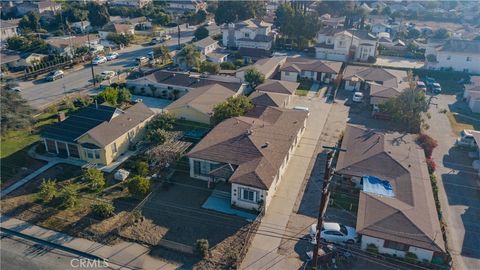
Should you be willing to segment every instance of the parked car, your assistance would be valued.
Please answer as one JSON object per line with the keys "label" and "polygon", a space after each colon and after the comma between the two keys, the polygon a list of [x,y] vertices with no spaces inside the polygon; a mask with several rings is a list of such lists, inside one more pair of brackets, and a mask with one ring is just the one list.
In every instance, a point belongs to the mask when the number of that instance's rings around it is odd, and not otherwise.
{"label": "parked car", "polygon": [[434,78],[430,77],[426,77],[425,80],[427,87],[430,87],[431,86],[436,82]]}
{"label": "parked car", "polygon": [[[357,238],[358,236],[354,228],[337,223],[331,222],[324,222],[320,234],[320,238],[322,242],[326,242],[343,243],[353,244],[357,242]],[[314,245],[316,241],[315,237],[316,235],[317,224],[315,223],[311,225],[309,233]]]}
{"label": "parked car", "polygon": [[172,37],[171,35],[165,35],[164,37],[163,35],[163,39],[162,43],[163,41],[167,41],[173,38]]}
{"label": "parked car", "polygon": [[60,79],[64,77],[64,72],[61,70],[55,70],[57,71],[53,71],[48,74],[47,75],[45,78],[47,81],[56,81],[54,80]]}
{"label": "parked car", "polygon": [[154,52],[152,51],[147,54],[148,59],[152,60],[153,58],[154,60]]}
{"label": "parked car", "polygon": [[442,89],[440,84],[438,83],[433,83],[431,87],[431,90],[432,92],[437,94],[442,92]]}
{"label": "parked car", "polygon": [[103,63],[107,62],[107,58],[103,56],[98,56],[95,58],[94,59],[92,63],[95,65],[103,64]]}
{"label": "parked car", "polygon": [[22,90],[18,87],[11,87],[13,88],[9,88],[8,90],[14,92],[21,92]]}
{"label": "parked car", "polygon": [[107,62],[108,61],[110,61],[118,58],[119,54],[115,52],[113,52],[106,55]]}
{"label": "parked car", "polygon": [[417,81],[416,84],[416,89],[420,91],[426,92],[427,91],[427,87],[425,83],[422,81]]}
{"label": "parked car", "polygon": [[103,77],[101,78],[105,80],[110,79],[116,75],[117,74],[113,71],[102,71],[100,75],[101,76]]}
{"label": "parked car", "polygon": [[460,137],[456,140],[456,146],[462,147],[473,148],[477,146],[477,143],[473,135],[474,132],[479,132],[472,130],[465,129],[460,133]]}
{"label": "parked car", "polygon": [[364,97],[363,93],[359,92],[355,92],[352,99],[354,103],[355,102],[361,102],[363,101],[363,97]]}
{"label": "parked car", "polygon": [[141,56],[143,57],[138,57],[135,59],[139,65],[140,65],[144,64],[148,62],[148,58],[146,57],[145,57]]}

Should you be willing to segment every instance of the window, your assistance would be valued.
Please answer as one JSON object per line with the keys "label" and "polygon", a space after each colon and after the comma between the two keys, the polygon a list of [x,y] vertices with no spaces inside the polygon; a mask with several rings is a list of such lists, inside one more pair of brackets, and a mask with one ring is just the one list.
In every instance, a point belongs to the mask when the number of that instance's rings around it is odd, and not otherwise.
{"label": "window", "polygon": [[387,240],[385,240],[384,245],[385,248],[388,248],[400,251],[408,251],[409,247],[409,246],[404,244],[393,241]]}
{"label": "window", "polygon": [[471,61],[471,57],[467,57],[466,60],[468,62],[470,62]]}
{"label": "window", "polygon": [[208,174],[210,170],[210,164],[207,162],[195,160],[194,163],[194,171],[195,175],[204,176],[209,176]]}
{"label": "window", "polygon": [[90,150],[85,150],[85,156],[86,154],[87,158],[92,159],[94,158],[93,152]]}
{"label": "window", "polygon": [[95,156],[96,159],[100,159],[100,155],[99,150],[95,150],[94,152]]}
{"label": "window", "polygon": [[285,76],[290,76],[290,72],[286,71],[285,74]]}
{"label": "window", "polygon": [[118,149],[117,148],[116,142],[115,142],[111,145],[112,153],[116,153]]}
{"label": "window", "polygon": [[250,34],[248,33],[244,33],[244,37],[247,38],[251,37],[250,36]]}
{"label": "window", "polygon": [[244,188],[241,188],[241,197],[240,199],[245,201],[256,202],[257,194],[257,192],[253,190]]}
{"label": "window", "polygon": [[100,153],[98,149],[93,150],[91,149],[85,149],[85,154],[88,159],[100,159]]}

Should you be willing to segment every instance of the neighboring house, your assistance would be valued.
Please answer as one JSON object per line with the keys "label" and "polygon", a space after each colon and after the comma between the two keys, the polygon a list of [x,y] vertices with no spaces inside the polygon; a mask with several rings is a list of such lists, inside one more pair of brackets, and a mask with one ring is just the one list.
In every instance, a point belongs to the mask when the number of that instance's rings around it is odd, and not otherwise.
{"label": "neighboring house", "polygon": [[96,46],[99,42],[99,36],[92,34],[88,36],[87,35],[81,36],[72,36],[50,37],[46,41],[49,46],[52,53],[63,55],[74,55],[76,49],[83,47]]}
{"label": "neighboring house", "polygon": [[154,116],[154,112],[142,103],[137,103],[124,111],[116,108],[102,105],[91,105],[75,112],[65,119],[58,119],[61,121],[43,129],[41,134],[47,152],[66,158],[74,158],[83,160],[90,163],[107,166],[118,159],[143,138],[145,133],[145,127],[148,121]]}
{"label": "neighboring house", "polygon": [[287,58],[286,56],[276,56],[278,57],[264,58],[259,60],[252,65],[242,67],[242,68],[238,69],[236,73],[236,77],[240,79],[243,83],[244,79],[244,76],[246,71],[252,68],[256,69],[257,70],[265,76],[265,79],[269,79],[273,77],[279,70],[279,69],[285,62]]}
{"label": "neighboring house", "polygon": [[308,112],[270,107],[258,107],[244,116],[230,118],[220,123],[201,140],[187,155],[190,163],[190,177],[210,182],[225,182],[230,185],[231,204],[236,207],[253,210],[267,209],[279,183],[283,180],[283,176],[289,161],[295,151],[304,131],[308,114]]}
{"label": "neighboring house", "polygon": [[280,80],[275,80],[267,79],[264,83],[256,87],[255,92],[251,93],[249,97],[252,101],[255,106],[262,106],[285,107],[289,105],[292,97],[300,84],[296,82],[292,82]]}
{"label": "neighboring house", "polygon": [[7,39],[11,37],[16,36],[18,35],[17,31],[19,22],[20,20],[18,19],[14,19],[16,20],[1,20],[0,23],[0,41],[1,43],[6,42]]}
{"label": "neighboring house", "polygon": [[223,53],[219,48],[218,41],[215,40],[210,37],[207,37],[203,39],[194,43],[194,44],[198,49],[203,57],[207,60],[212,62],[219,63],[225,62],[227,59],[228,54],[227,53]]}
{"label": "neighboring house", "polygon": [[237,93],[219,84],[212,84],[193,89],[166,107],[165,110],[175,115],[177,119],[185,120],[202,123],[211,124],[210,119],[213,114],[213,108],[218,104],[224,101],[228,98],[237,95]]}
{"label": "neighboring house", "polygon": [[199,0],[180,0],[174,1],[176,0],[172,1],[167,1],[165,9],[167,12],[175,14],[182,14],[186,12],[197,12],[200,10],[206,10],[207,4],[205,1]]}
{"label": "neighboring house", "polygon": [[61,3],[54,2],[49,0],[45,0],[47,1],[31,2],[24,2],[16,5],[17,14],[18,16],[22,16],[30,12],[36,12],[43,16],[51,16],[61,11],[62,7]]}
{"label": "neighboring house", "polygon": [[305,78],[320,82],[326,83],[330,83],[334,82],[340,72],[342,66],[342,62],[337,62],[324,60],[320,60],[305,58],[296,58],[288,57],[286,61],[280,68],[281,76],[281,80],[297,82],[300,79]]}
{"label": "neighboring house", "polygon": [[376,23],[372,25],[372,27],[371,32],[376,35],[378,36],[378,34],[383,33],[387,33],[391,34],[392,32],[392,28],[389,24],[385,23]]}
{"label": "neighboring house", "polygon": [[272,31],[272,24],[256,19],[249,19],[244,21],[236,23],[230,23],[225,26],[222,30],[223,38],[223,45],[230,48],[232,47],[239,48],[251,48],[265,50],[271,50],[275,35]]}
{"label": "neighboring house", "polygon": [[147,17],[143,16],[130,18],[131,17],[111,16],[110,17],[110,22],[114,23],[125,24],[129,24],[138,29],[145,29],[153,27],[151,22]]}
{"label": "neighboring house", "polygon": [[78,33],[85,33],[90,31],[91,29],[91,25],[89,21],[80,21],[78,22],[74,22],[70,24],[70,26],[72,29]]}
{"label": "neighboring house", "polygon": [[472,76],[471,79],[471,83],[466,85],[465,84],[464,97],[465,101],[467,102],[471,110],[476,113],[480,113],[480,76]]}
{"label": "neighboring house", "polygon": [[17,69],[17,64],[20,62],[21,58],[19,54],[15,52],[10,52],[4,51],[2,50],[0,54],[1,64],[7,66],[9,70],[14,71]]}
{"label": "neighboring house", "polygon": [[377,105],[382,103],[391,98],[398,96],[403,90],[409,87],[408,80],[408,76],[406,71],[387,69],[378,67],[358,66],[350,65],[345,68],[343,75],[344,88],[350,91],[369,91],[370,101],[370,105]]}
{"label": "neighboring house", "polygon": [[132,88],[135,94],[158,97],[161,98],[176,99],[197,88],[210,85],[217,84],[221,85],[229,89],[234,93],[239,94],[243,94],[246,85],[242,84],[238,78],[229,76],[207,75],[193,74],[160,70],[141,78],[127,81],[127,87]]}
{"label": "neighboring house", "polygon": [[142,8],[147,5],[153,2],[151,1],[153,0],[109,0],[109,5],[114,6],[126,6],[133,7]]}
{"label": "neighboring house", "polygon": [[269,50],[260,49],[254,48],[249,48],[243,47],[238,49],[238,53],[243,59],[245,63],[249,63],[257,61],[263,58],[268,58],[272,56],[272,52]]}
{"label": "neighboring house", "polygon": [[[379,131],[352,125],[347,125],[341,147],[348,150],[340,153],[335,172],[343,177],[352,181],[360,190],[356,229],[361,238],[361,248],[365,250],[372,244],[378,248],[379,253],[403,257],[409,252],[414,253],[419,261],[433,262],[447,257],[437,212],[435,204],[424,152],[416,143],[416,135]],[[380,185],[366,180],[363,176],[374,177],[382,180]],[[390,191],[387,194],[381,191]],[[391,190],[385,186],[391,186]]]}
{"label": "neighboring house", "polygon": [[317,35],[316,58],[340,61],[346,61],[352,59],[356,61],[367,61],[369,57],[377,57],[378,38],[372,34],[365,30],[344,30],[337,28],[323,28]]}
{"label": "neighboring house", "polygon": [[480,41],[471,40],[449,39],[439,46],[435,47],[428,47],[424,56],[433,55],[436,57],[436,61],[427,61],[427,67],[431,69],[447,69],[451,68],[456,71],[472,73],[480,73]]}
{"label": "neighboring house", "polygon": [[103,40],[107,40],[109,34],[116,34],[125,35],[129,34],[134,35],[135,33],[134,26],[130,24],[112,23],[108,23],[98,32],[101,39]]}
{"label": "neighboring house", "polygon": [[342,28],[344,25],[346,17],[345,16],[339,17],[331,17],[331,15],[327,13],[320,16],[320,22],[321,22],[323,26],[327,27],[336,28]]}

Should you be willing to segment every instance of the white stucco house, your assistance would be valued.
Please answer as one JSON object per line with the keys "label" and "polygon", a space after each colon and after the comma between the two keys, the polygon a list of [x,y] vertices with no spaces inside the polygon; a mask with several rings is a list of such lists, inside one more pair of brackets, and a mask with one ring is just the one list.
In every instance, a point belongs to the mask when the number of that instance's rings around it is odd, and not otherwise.
{"label": "white stucco house", "polygon": [[222,41],[224,46],[228,47],[243,48],[253,48],[265,50],[271,50],[275,35],[272,31],[272,24],[261,20],[255,19],[249,19],[244,21],[236,23],[230,23],[225,26],[222,30]]}
{"label": "white stucco house", "polygon": [[472,111],[476,113],[480,113],[480,76],[473,76],[472,75],[470,84],[465,85],[464,96],[465,101],[467,102],[469,107]]}
{"label": "white stucco house", "polygon": [[113,34],[128,35],[126,34],[134,35],[135,33],[134,26],[130,24],[112,23],[107,23],[102,29],[98,31],[99,35],[102,40],[107,40],[109,34]]}
{"label": "white stucco house", "polygon": [[307,112],[273,107],[258,107],[244,116],[230,118],[220,123],[201,140],[187,155],[189,159],[190,169],[190,176],[210,184],[218,182],[225,182],[230,185],[230,202],[233,206],[250,210],[268,209],[269,204],[280,182],[289,180],[283,177],[289,162],[304,132],[307,118]]}
{"label": "white stucco house", "polygon": [[16,19],[12,20],[1,20],[0,23],[0,42],[5,42],[8,38],[19,35],[18,34],[17,29],[18,29],[19,19]]}
{"label": "white stucco house", "polygon": [[369,57],[376,57],[378,45],[378,38],[374,35],[364,30],[344,30],[336,28],[323,28],[317,35],[317,44],[315,48],[316,52],[316,58],[329,60],[342,61],[346,61],[350,59],[357,61],[367,61]]}
{"label": "white stucco house", "polygon": [[425,55],[428,60],[429,55],[434,55],[436,59],[434,61],[426,61],[428,69],[448,69],[450,68],[457,71],[472,73],[480,73],[480,41],[470,40],[450,39],[441,45],[433,47],[427,47]]}
{"label": "white stucco house", "polygon": [[332,83],[336,80],[342,66],[342,62],[323,60],[305,58],[297,57],[288,57],[285,63],[281,66],[279,70],[281,73],[281,80],[296,82],[301,79],[304,78],[310,79],[314,81],[325,83]]}

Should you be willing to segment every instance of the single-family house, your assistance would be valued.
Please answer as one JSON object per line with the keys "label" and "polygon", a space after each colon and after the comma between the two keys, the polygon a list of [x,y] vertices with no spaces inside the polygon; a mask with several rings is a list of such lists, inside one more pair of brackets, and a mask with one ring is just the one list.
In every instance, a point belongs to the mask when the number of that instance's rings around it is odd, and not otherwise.
{"label": "single-family house", "polygon": [[288,57],[285,62],[280,68],[281,76],[281,80],[297,82],[300,79],[309,79],[315,81],[326,83],[330,83],[334,82],[340,72],[342,66],[342,62],[304,58],[298,57]]}
{"label": "single-family house", "polygon": [[279,70],[279,69],[285,62],[287,58],[286,56],[274,56],[276,57],[267,58],[263,58],[254,63],[253,65],[245,66],[237,70],[236,75],[236,77],[240,79],[243,83],[244,79],[244,76],[246,71],[252,68],[256,69],[257,70],[265,76],[265,79],[269,79],[273,77]]}
{"label": "single-family house", "polygon": [[[476,40],[449,39],[439,46],[433,47],[428,47],[425,53],[427,60],[427,67],[431,69],[454,69],[452,70],[473,73],[480,73],[480,41]],[[435,61],[428,61],[430,55],[435,55]]]}
{"label": "single-family house", "polygon": [[175,0],[171,1],[167,1],[165,9],[168,12],[174,14],[183,14],[186,12],[195,12],[195,13],[201,10],[206,10],[207,6],[207,2],[200,0]]}
{"label": "single-family house", "polygon": [[13,20],[1,20],[0,23],[0,41],[1,43],[5,42],[8,38],[18,35],[17,28],[18,30],[19,19],[15,19]]}
{"label": "single-family house", "polygon": [[0,54],[1,63],[2,65],[6,65],[9,70],[14,71],[15,71],[17,67],[17,63],[19,63],[21,59],[21,57],[17,52],[9,51],[4,51],[2,50]]}
{"label": "single-family house", "polygon": [[147,29],[152,27],[151,19],[150,21],[146,16],[132,17],[128,17],[114,16],[110,16],[110,22],[113,23],[124,24],[128,24],[132,25],[135,29]]}
{"label": "single-family house", "polygon": [[365,250],[371,245],[375,245],[379,253],[401,257],[405,257],[407,253],[414,253],[419,261],[435,262],[439,263],[447,258],[445,246],[435,204],[424,152],[415,142],[417,138],[412,134],[404,134],[368,129],[360,126],[348,125],[345,131],[341,147],[348,151],[340,153],[335,171],[346,179],[350,179],[360,191],[357,217],[356,230],[361,238],[361,248]]}
{"label": "single-family house", "polygon": [[203,57],[207,60],[212,62],[219,63],[225,62],[227,59],[228,54],[221,51],[217,41],[211,38],[211,37],[207,37],[205,38],[194,43],[194,44],[198,49]]}
{"label": "single-family house", "polygon": [[470,84],[465,85],[464,96],[465,101],[469,104],[468,105],[472,111],[472,112],[479,113],[480,111],[480,76],[472,76],[470,80]]}
{"label": "single-family house", "polygon": [[51,37],[46,40],[47,43],[51,52],[62,55],[75,55],[75,50],[81,47],[87,47],[96,46],[99,42],[99,38],[97,35],[89,34],[90,35],[78,36],[67,36]]}
{"label": "single-family house", "polygon": [[392,31],[392,29],[390,25],[386,23],[382,23],[380,22],[372,25],[372,27],[371,32],[376,35],[378,36],[379,33],[391,33]]}
{"label": "single-family house", "polygon": [[177,119],[185,120],[202,123],[211,124],[210,119],[213,114],[213,108],[218,104],[224,101],[228,98],[237,95],[237,93],[226,87],[216,83],[214,84],[208,85],[192,89],[184,95],[166,107],[165,110],[175,115]]}
{"label": "single-family house", "polygon": [[332,17],[330,14],[326,13],[319,17],[321,24],[326,27],[337,28],[342,28],[344,25],[346,17],[345,16],[337,17]]}
{"label": "single-family house", "polygon": [[397,96],[405,89],[409,87],[408,80],[408,76],[406,71],[388,69],[377,67],[360,66],[348,65],[345,69],[343,74],[344,88],[350,91],[369,91],[370,101],[370,105],[378,105],[389,99]]}
{"label": "single-family house", "polygon": [[317,44],[315,48],[316,52],[316,58],[329,60],[344,61],[351,59],[358,61],[368,61],[369,57],[377,57],[378,38],[374,35],[365,30],[345,30],[338,28],[322,28],[317,35]]}
{"label": "single-family house", "polygon": [[162,98],[166,98],[176,100],[196,88],[211,85],[218,84],[231,90],[235,94],[242,94],[246,86],[237,78],[230,76],[208,75],[168,71],[164,70],[159,70],[147,76],[127,81],[127,87],[133,89],[134,93],[139,95],[152,96]]}
{"label": "single-family house", "polygon": [[30,12],[36,12],[43,16],[51,16],[55,14],[56,14],[62,10],[62,6],[61,3],[56,2],[48,0],[44,1],[32,2],[29,2],[25,1],[16,5],[16,12],[18,16],[22,16]]}
{"label": "single-family house", "polygon": [[63,116],[59,116],[60,121],[43,129],[41,134],[46,151],[64,158],[71,158],[83,160],[90,163],[107,166],[119,158],[129,150],[144,137],[146,124],[154,116],[154,112],[141,102],[135,104],[129,108],[124,110],[108,106],[94,104],[76,111],[66,118]]}
{"label": "single-family house", "polygon": [[272,24],[261,20],[255,19],[249,19],[244,21],[236,23],[230,23],[225,26],[222,30],[223,39],[222,40],[224,46],[231,48],[231,47],[240,48],[244,47],[265,50],[271,50],[273,42],[276,34],[272,31]]}
{"label": "single-family house", "polygon": [[109,34],[113,34],[128,35],[126,34],[134,35],[135,33],[134,26],[130,24],[114,23],[108,23],[98,32],[101,39],[103,40],[107,40]]}
{"label": "single-family house", "polygon": [[277,80],[267,79],[265,82],[256,87],[254,92],[252,92],[249,96],[255,106],[260,106],[285,107],[289,105],[291,99],[300,83],[281,80]]}
{"label": "single-family house", "polygon": [[209,182],[225,182],[230,185],[230,200],[232,205],[241,208],[253,210],[267,209],[279,183],[284,180],[283,176],[291,157],[295,152],[297,146],[304,132],[308,113],[303,111],[285,109],[274,107],[257,107],[244,116],[230,118],[220,123],[203,138],[187,155],[190,163],[190,177]]}
{"label": "single-family house", "polygon": [[87,20],[83,21],[82,21],[70,23],[70,26],[75,32],[80,33],[85,33],[90,31],[91,29],[91,25],[89,21]]}
{"label": "single-family house", "polygon": [[153,0],[109,0],[109,5],[114,6],[124,6],[133,7],[142,8],[147,5],[153,2],[151,1]]}

